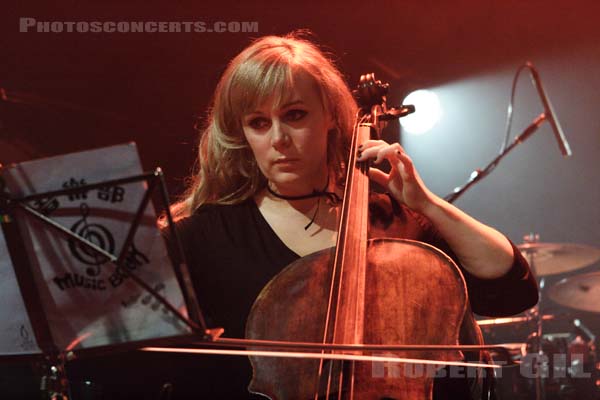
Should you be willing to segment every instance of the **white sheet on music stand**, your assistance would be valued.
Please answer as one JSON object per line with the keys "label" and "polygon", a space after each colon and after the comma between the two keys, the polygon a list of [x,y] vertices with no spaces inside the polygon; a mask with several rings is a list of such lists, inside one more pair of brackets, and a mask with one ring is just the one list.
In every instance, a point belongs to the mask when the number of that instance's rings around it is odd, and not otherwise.
{"label": "white sheet on music stand", "polygon": [[36,342],[31,325],[16,278],[10,259],[4,236],[0,232],[0,354],[10,355],[38,354],[41,352]]}
{"label": "white sheet on music stand", "polygon": [[[61,350],[77,339],[82,340],[76,348],[84,348],[187,334],[189,329],[130,279],[117,272],[113,264],[101,262],[90,252],[32,218],[21,212],[17,216],[23,224],[22,234],[33,260],[36,282],[51,329],[54,341]],[[69,196],[65,195],[35,203],[33,207],[45,213],[54,221],[117,256],[125,240],[128,230],[145,192],[146,185],[143,181],[106,189],[100,189]],[[12,195],[21,196],[137,175],[143,173],[134,143],[121,145],[22,163],[5,169],[3,174]],[[157,228],[154,208],[149,204],[134,239],[134,252],[130,254],[128,266],[133,272],[156,289],[186,315],[184,300],[162,238]]]}

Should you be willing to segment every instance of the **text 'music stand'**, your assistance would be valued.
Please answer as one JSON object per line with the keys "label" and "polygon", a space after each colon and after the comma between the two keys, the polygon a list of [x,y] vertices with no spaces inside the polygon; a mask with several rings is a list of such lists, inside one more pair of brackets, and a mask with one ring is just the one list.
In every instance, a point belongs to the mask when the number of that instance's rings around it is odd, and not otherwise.
{"label": "text 'music stand'", "polygon": [[0,169],[0,214],[2,230],[0,238],[0,361],[27,358],[43,362],[48,369],[44,378],[50,398],[66,398],[68,390],[63,365],[70,358],[154,345],[170,345],[206,339],[206,327],[192,287],[186,264],[176,262],[173,269],[165,242],[156,224],[156,214],[150,199],[157,186],[167,215],[169,233],[180,261],[184,258],[168,207],[169,201],[161,170],[143,174],[135,144],[131,143],[10,165]]}

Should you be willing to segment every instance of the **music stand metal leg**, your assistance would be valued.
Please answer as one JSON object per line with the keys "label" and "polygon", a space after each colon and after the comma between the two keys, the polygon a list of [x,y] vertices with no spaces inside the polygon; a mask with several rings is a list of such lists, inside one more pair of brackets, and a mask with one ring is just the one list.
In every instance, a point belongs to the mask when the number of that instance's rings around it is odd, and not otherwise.
{"label": "music stand metal leg", "polygon": [[59,356],[53,359],[48,359],[44,364],[45,372],[41,379],[41,390],[44,394],[44,398],[48,400],[69,400],[69,384],[65,366],[67,358],[68,358],[67,353],[61,353]]}

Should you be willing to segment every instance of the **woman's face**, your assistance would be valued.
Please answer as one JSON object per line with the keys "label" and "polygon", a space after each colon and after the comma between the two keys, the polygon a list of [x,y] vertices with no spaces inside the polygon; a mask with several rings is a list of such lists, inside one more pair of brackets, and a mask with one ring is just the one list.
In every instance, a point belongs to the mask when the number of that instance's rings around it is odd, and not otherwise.
{"label": "woman's face", "polygon": [[290,94],[286,95],[279,106],[274,107],[272,98],[254,110],[242,117],[242,125],[244,133],[260,169],[275,190],[284,195],[301,195],[310,193],[315,189],[322,189],[327,181],[328,170],[327,161],[327,140],[328,132],[333,126],[332,119],[325,110],[315,83],[306,73],[299,73],[294,80],[295,85]]}

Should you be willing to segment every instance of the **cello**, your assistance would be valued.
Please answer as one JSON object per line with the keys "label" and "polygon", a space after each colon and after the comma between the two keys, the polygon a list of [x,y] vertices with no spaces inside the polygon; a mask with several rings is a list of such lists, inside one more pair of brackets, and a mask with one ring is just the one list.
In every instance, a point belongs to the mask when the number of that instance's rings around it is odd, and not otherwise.
{"label": "cello", "polygon": [[[246,338],[251,340],[288,341],[343,345],[377,345],[382,344],[425,345],[458,345],[459,331],[465,317],[470,318],[465,281],[458,267],[447,255],[430,245],[416,241],[383,237],[369,239],[369,190],[368,163],[357,161],[358,146],[379,133],[388,119],[397,118],[401,110],[387,108],[385,98],[388,86],[375,81],[373,74],[363,75],[357,93],[360,109],[352,138],[336,245],[332,248],[313,253],[288,265],[265,286],[255,301],[246,323]],[[434,373],[429,373],[358,361],[347,361],[251,357],[254,374],[248,390],[277,400],[290,399],[432,399]],[[440,351],[424,350],[405,350],[394,355],[447,362],[462,360],[462,353],[455,349]],[[333,351],[359,356],[363,351],[349,349]]]}

